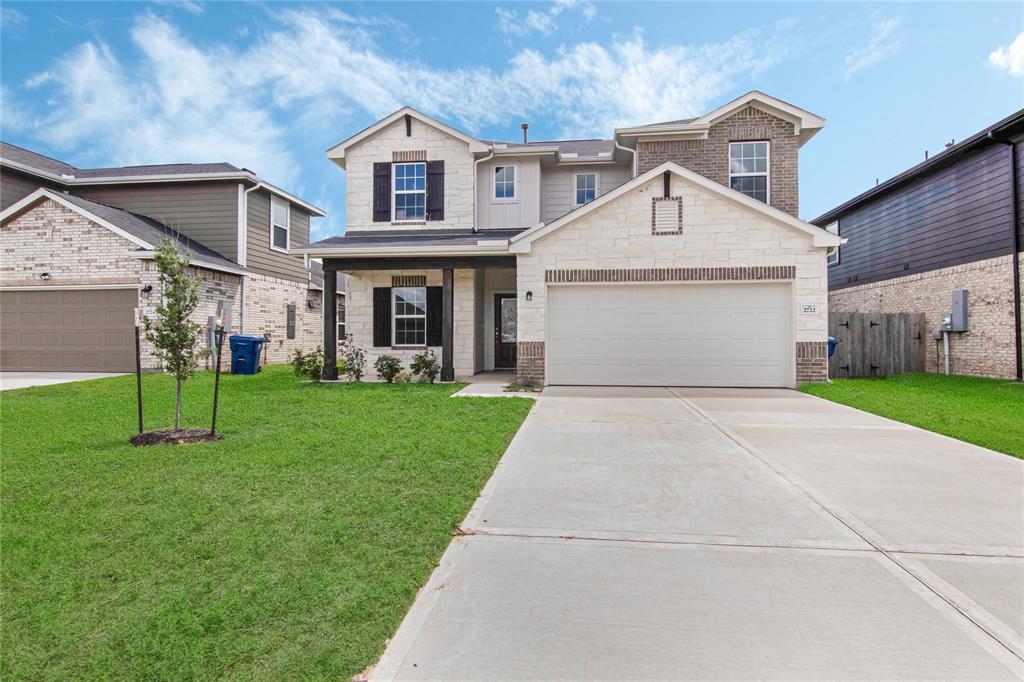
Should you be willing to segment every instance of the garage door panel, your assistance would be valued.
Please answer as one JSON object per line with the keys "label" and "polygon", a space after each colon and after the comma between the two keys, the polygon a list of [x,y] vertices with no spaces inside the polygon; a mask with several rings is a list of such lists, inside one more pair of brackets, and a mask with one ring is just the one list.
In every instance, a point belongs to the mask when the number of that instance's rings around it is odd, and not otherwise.
{"label": "garage door panel", "polygon": [[9,371],[131,371],[134,367],[134,308],[137,304],[137,288],[120,289],[79,289],[0,292],[0,306],[3,310],[2,350],[0,354],[0,367]]}
{"label": "garage door panel", "polygon": [[792,293],[788,284],[769,283],[765,284],[552,286],[548,291],[547,373],[549,384],[763,386],[786,386],[792,384]]}

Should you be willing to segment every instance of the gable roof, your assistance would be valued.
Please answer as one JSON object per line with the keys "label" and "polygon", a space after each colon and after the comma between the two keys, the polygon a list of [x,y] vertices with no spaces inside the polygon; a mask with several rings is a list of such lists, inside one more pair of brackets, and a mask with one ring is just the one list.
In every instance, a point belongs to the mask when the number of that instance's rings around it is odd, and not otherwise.
{"label": "gable roof", "polygon": [[261,186],[269,192],[305,209],[312,215],[323,217],[327,212],[259,178],[251,171],[225,162],[213,163],[181,163],[83,169],[0,140],[0,165],[67,186],[109,184],[123,184],[141,182],[174,182],[216,180],[232,180],[247,181]]}
{"label": "gable roof", "polygon": [[328,149],[326,153],[327,157],[343,168],[345,167],[345,151],[350,147],[373,135],[407,115],[425,124],[464,142],[469,146],[471,152],[484,152],[489,150],[487,144],[457,129],[418,111],[409,106],[405,106]]}
{"label": "gable roof", "polygon": [[668,171],[723,198],[760,213],[780,223],[811,236],[815,247],[839,246],[846,241],[822,229],[687,169],[672,162],[666,162],[623,184],[611,191],[547,224],[541,223],[510,239],[509,251],[513,253],[529,253],[532,242],[547,235],[612,202],[632,190],[654,180],[663,173]]}
{"label": "gable roof", "polygon": [[6,222],[47,199],[54,201],[115,233],[139,247],[133,255],[144,258],[150,255],[163,239],[170,239],[182,253],[189,253],[191,262],[198,267],[241,275],[248,275],[247,270],[208,247],[151,218],[69,194],[58,193],[46,188],[40,188],[0,213],[0,223]]}
{"label": "gable roof", "polygon": [[794,124],[794,134],[800,138],[799,142],[801,146],[824,127],[825,122],[823,118],[801,108],[757,90],[753,90],[699,117],[616,129],[616,137],[667,137],[682,136],[705,137],[710,126],[745,107],[752,106]]}

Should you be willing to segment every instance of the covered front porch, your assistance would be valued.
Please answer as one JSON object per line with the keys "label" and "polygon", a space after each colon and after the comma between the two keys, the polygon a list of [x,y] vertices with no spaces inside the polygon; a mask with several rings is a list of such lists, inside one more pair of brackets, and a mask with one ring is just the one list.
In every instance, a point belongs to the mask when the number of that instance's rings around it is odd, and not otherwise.
{"label": "covered front porch", "polygon": [[[376,379],[373,363],[382,355],[395,356],[407,369],[415,355],[429,349],[436,351],[441,364],[440,380],[447,381],[466,379],[481,372],[515,371],[517,359],[517,278],[515,257],[507,255],[423,256],[404,255],[400,257],[323,257],[325,289],[334,287],[340,272],[346,276],[347,295],[345,327],[348,341],[366,352],[368,380]],[[337,361],[347,340],[338,338],[337,310],[327,306],[324,310],[324,332],[325,378],[337,379]]]}

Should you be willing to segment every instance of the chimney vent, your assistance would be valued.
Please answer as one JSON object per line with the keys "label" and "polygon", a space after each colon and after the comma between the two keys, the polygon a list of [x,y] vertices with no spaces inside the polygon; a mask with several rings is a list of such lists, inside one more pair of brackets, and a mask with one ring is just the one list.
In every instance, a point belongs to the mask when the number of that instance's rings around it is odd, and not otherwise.
{"label": "chimney vent", "polygon": [[523,133],[523,142],[524,144],[528,142],[528,130],[529,124],[526,122],[522,122],[521,126]]}

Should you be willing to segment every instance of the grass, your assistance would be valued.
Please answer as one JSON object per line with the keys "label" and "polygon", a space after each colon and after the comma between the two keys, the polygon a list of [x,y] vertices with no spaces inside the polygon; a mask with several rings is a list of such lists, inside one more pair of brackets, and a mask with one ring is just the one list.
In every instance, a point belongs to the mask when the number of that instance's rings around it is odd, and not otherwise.
{"label": "grass", "polygon": [[[524,399],[450,399],[454,386],[299,383],[287,367],[273,367],[254,377],[224,375],[221,386],[220,443],[134,448],[127,443],[135,428],[134,376],[0,393],[2,549],[0,560],[3,614],[1,675],[5,679],[214,679],[347,678],[375,662],[533,403]],[[145,376],[147,429],[171,425],[174,383],[164,375]],[[204,372],[186,384],[183,426],[208,425],[213,375]]]}
{"label": "grass", "polygon": [[882,379],[837,379],[829,384],[808,384],[800,387],[801,391],[1024,459],[1024,384],[1005,380],[917,373],[910,373]]}

